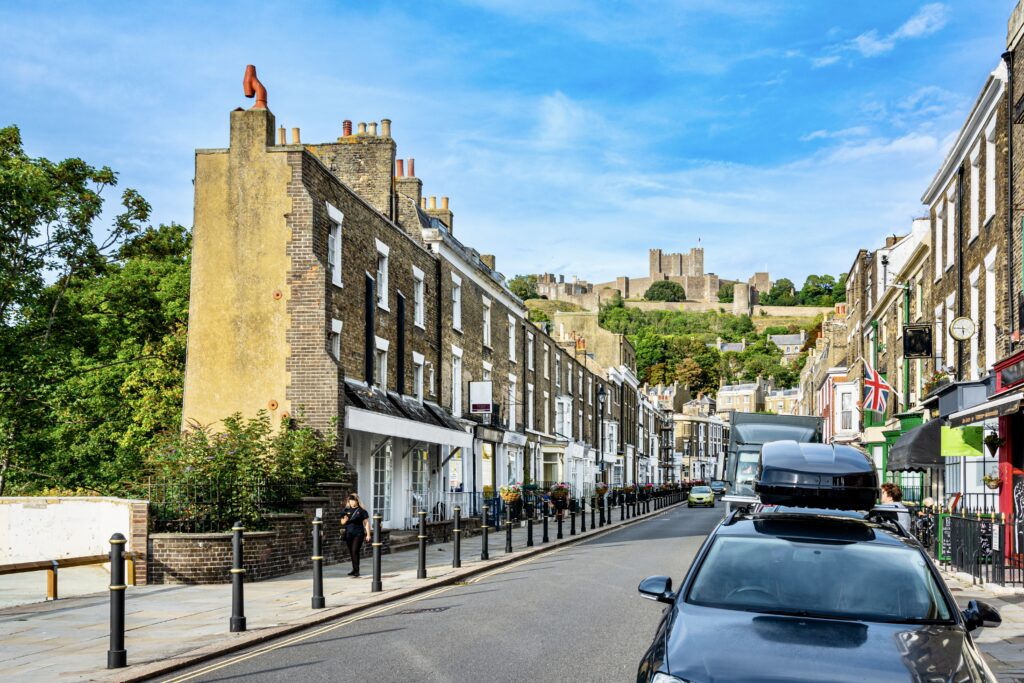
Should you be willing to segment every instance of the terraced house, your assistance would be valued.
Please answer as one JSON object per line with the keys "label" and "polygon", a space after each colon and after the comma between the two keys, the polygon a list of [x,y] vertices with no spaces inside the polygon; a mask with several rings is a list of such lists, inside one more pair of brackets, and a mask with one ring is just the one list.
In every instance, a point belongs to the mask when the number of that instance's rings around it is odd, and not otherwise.
{"label": "terraced house", "polygon": [[390,121],[342,126],[342,134],[331,143],[303,144],[295,127],[290,143],[268,108],[232,111],[229,148],[196,151],[194,247],[184,407],[185,424],[214,425],[235,411],[249,417],[265,410],[276,421],[298,417],[316,429],[337,435],[340,456],[351,468],[352,484],[372,511],[383,515],[385,528],[407,528],[421,509],[437,520],[449,517],[455,504],[472,514],[506,482],[571,481],[576,496],[588,493],[597,479],[626,483],[663,480],[669,474],[647,463],[658,460],[658,431],[668,418],[640,397],[633,358],[625,354],[609,367],[529,321],[525,305],[509,289],[492,256],[480,254],[456,237],[448,198],[426,198],[413,160],[398,159]]}

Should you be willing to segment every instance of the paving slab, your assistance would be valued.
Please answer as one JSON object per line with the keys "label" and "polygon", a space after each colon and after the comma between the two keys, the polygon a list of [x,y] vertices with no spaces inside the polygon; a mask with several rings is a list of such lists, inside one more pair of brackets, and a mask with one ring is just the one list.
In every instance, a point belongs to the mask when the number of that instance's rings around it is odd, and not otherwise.
{"label": "paving slab", "polygon": [[968,575],[943,571],[944,577],[959,604],[963,609],[971,599],[984,600],[1000,611],[1002,622],[998,628],[980,629],[974,633],[974,638],[996,676],[1005,683],[1024,683],[1024,590],[1004,587],[974,584]]}

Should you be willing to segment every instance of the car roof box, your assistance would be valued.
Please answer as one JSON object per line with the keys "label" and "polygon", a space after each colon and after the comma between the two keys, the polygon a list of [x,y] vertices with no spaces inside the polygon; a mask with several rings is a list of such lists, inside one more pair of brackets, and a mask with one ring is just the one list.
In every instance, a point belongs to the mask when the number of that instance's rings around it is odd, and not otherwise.
{"label": "car roof box", "polygon": [[878,479],[872,460],[863,452],[850,446],[790,441],[774,441],[762,446],[758,474],[753,486],[762,504],[853,510],[869,510],[875,505],[878,489]]}

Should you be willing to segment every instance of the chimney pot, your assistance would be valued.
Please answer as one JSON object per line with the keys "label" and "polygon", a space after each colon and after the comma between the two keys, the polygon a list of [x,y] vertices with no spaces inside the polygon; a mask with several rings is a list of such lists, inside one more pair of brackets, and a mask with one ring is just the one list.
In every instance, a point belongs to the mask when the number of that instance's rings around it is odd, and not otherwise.
{"label": "chimney pot", "polygon": [[447,211],[449,208],[449,198],[446,196],[442,196],[442,209]]}
{"label": "chimney pot", "polygon": [[348,137],[352,135],[352,120],[343,120],[343,136]]}
{"label": "chimney pot", "polygon": [[386,138],[391,138],[391,120],[386,118],[381,120],[381,137]]}
{"label": "chimney pot", "polygon": [[404,177],[405,173],[404,172],[404,160],[400,159],[396,159],[396,177]]}
{"label": "chimney pot", "polygon": [[364,122],[359,122],[357,128],[357,134],[360,135],[365,135],[366,133],[366,123]]}
{"label": "chimney pot", "polygon": [[369,125],[369,134],[372,136],[376,137],[377,135],[377,123],[375,122],[370,122]]}
{"label": "chimney pot", "polygon": [[292,144],[301,144],[300,139],[300,128],[296,127],[292,127]]}
{"label": "chimney pot", "polygon": [[421,197],[421,208],[426,209],[427,207],[427,199],[424,195],[424,197]]}
{"label": "chimney pot", "polygon": [[415,161],[413,157],[408,160],[408,173],[409,177],[416,177],[414,166]]}
{"label": "chimney pot", "polygon": [[280,126],[278,130],[278,145],[286,145],[286,130],[284,126]]}
{"label": "chimney pot", "polygon": [[431,196],[429,202],[429,208],[431,209],[435,209],[437,208],[436,201],[436,196]]}

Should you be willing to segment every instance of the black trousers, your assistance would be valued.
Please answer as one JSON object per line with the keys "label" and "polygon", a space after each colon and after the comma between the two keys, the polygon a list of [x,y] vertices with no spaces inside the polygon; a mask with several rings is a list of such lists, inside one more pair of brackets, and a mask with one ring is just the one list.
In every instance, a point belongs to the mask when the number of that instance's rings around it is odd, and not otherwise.
{"label": "black trousers", "polygon": [[364,534],[346,534],[345,540],[350,556],[352,564],[353,572],[359,573],[360,554],[364,541]]}

